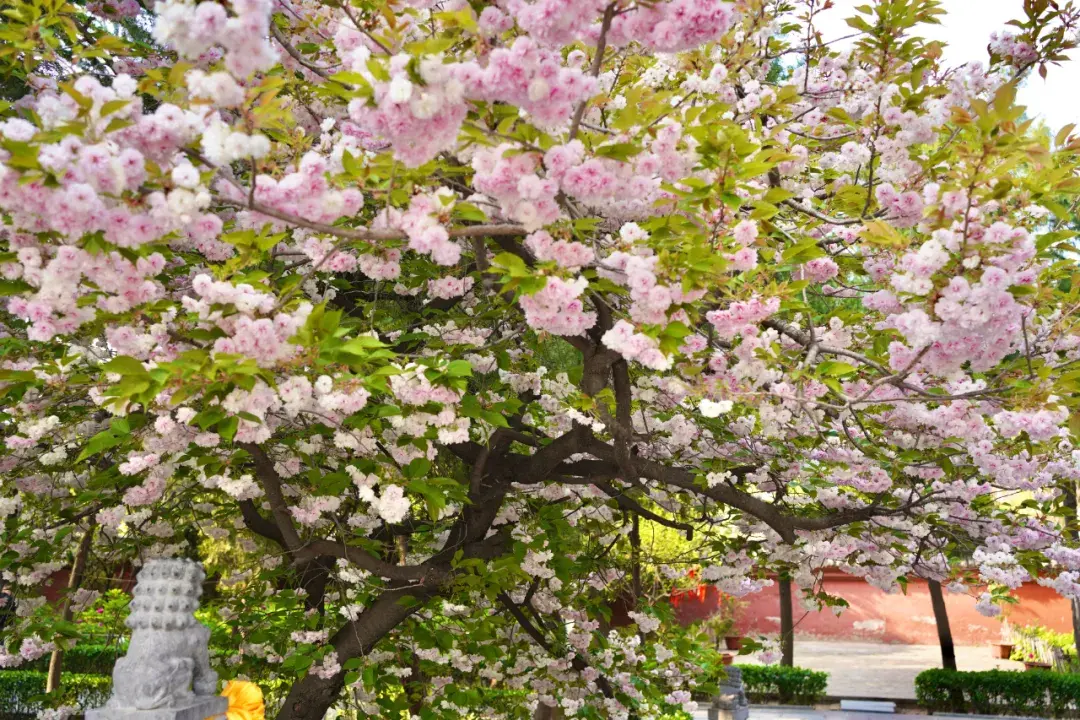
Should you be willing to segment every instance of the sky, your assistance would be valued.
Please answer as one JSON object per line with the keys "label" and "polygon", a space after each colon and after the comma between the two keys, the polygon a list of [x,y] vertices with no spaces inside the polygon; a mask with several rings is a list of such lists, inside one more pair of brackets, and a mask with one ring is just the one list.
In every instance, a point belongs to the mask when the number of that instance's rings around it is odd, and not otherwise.
{"label": "sky", "polygon": [[[945,61],[950,65],[959,65],[972,60],[988,62],[987,46],[991,32],[1017,28],[1005,24],[1008,20],[1023,18],[1023,0],[942,0],[942,6],[948,13],[941,18],[941,25],[921,26],[927,38],[946,41]],[[1069,53],[1074,59],[1059,66],[1048,66],[1048,75],[1045,81],[1033,72],[1018,93],[1018,103],[1028,106],[1028,117],[1041,117],[1055,131],[1070,123],[1080,124],[1080,48]],[[822,13],[814,20],[825,41],[852,33],[851,28],[844,23],[845,18],[855,15],[852,7],[867,4],[866,0],[834,0],[834,8]],[[843,47],[845,43],[837,43],[835,47]]]}

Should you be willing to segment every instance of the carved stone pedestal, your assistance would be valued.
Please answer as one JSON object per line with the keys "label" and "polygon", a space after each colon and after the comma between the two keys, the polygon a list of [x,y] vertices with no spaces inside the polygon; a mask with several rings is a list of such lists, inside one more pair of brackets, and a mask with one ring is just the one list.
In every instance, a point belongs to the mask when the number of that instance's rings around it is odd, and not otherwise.
{"label": "carved stone pedestal", "polygon": [[228,707],[228,700],[220,696],[192,697],[189,703],[181,703],[173,707],[144,710],[125,708],[114,709],[107,707],[86,712],[86,720],[205,720],[210,717],[216,720],[225,720],[225,713]]}
{"label": "carved stone pedestal", "polygon": [[720,686],[718,694],[707,712],[708,720],[749,720],[749,706],[744,690],[740,669],[728,665],[725,669],[727,676]]}
{"label": "carved stone pedestal", "polygon": [[197,622],[194,616],[205,575],[200,564],[188,560],[157,559],[149,561],[139,572],[127,624],[133,631],[127,652],[114,666],[112,695],[104,707],[86,713],[87,720],[204,720],[211,718],[224,720],[229,700],[216,694],[218,677],[209,664],[209,629]]}

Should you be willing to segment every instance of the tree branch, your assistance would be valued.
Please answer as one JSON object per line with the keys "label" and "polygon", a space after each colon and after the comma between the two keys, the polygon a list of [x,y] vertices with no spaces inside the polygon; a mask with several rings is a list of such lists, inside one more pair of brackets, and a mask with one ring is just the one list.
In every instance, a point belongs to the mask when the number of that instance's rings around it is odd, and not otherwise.
{"label": "tree branch", "polygon": [[684,532],[688,541],[693,539],[694,529],[691,525],[666,518],[644,507],[624,493],[613,486],[609,481],[598,481],[593,484],[607,495],[616,501],[621,508],[664,526]]}
{"label": "tree branch", "polygon": [[[223,205],[237,209],[254,211],[292,225],[351,240],[380,242],[390,240],[399,240],[407,237],[403,231],[395,230],[378,230],[345,228],[307,220],[301,217],[286,213],[256,201],[249,204],[219,197],[218,202]],[[478,224],[447,229],[450,237],[473,237],[482,236],[501,237],[524,236],[530,234],[523,226],[514,224]]]}
{"label": "tree branch", "polygon": [[[553,647],[539,630],[534,626],[508,594],[503,592],[498,595],[499,600],[530,637],[550,655],[558,657]],[[596,681],[597,686],[606,698],[614,698],[614,692],[608,680],[602,675],[598,674]],[[591,665],[578,653],[575,653],[571,663],[572,667],[580,673]]]}
{"label": "tree branch", "polygon": [[812,208],[801,204],[791,199],[787,199],[780,202],[782,204],[792,208],[804,214],[832,225],[844,226],[861,224],[865,221],[861,218],[843,219],[833,218],[818,211]]}
{"label": "tree branch", "polygon": [[[616,13],[616,2],[611,2],[605,8],[598,37],[596,51],[590,69],[590,75],[596,77],[600,74],[607,43],[607,35]],[[575,138],[580,128],[588,100],[582,100],[575,110],[571,123],[568,136],[571,141]]]}
{"label": "tree branch", "polygon": [[283,535],[274,522],[264,517],[257,509],[252,500],[241,500],[238,504],[244,521],[247,528],[256,534],[268,539],[285,548],[286,546]]}
{"label": "tree branch", "polygon": [[326,67],[318,65],[309,61],[302,56],[296,48],[292,46],[273,22],[270,22],[270,29],[271,34],[287,53],[291,57],[299,64],[325,79],[329,79],[329,75]]}
{"label": "tree branch", "polygon": [[285,548],[291,552],[295,552],[300,549],[302,542],[293,523],[293,519],[281,489],[281,479],[274,467],[274,463],[262,447],[251,443],[239,443],[238,445],[252,456],[256,470],[256,476],[259,480],[270,504],[273,517],[282,538]]}

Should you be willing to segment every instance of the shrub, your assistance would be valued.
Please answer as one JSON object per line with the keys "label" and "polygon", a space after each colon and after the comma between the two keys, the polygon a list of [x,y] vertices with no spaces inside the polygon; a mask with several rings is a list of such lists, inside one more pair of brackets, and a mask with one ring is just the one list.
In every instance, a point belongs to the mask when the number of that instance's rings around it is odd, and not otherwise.
{"label": "shrub", "polygon": [[738,665],[742,672],[745,691],[750,702],[775,701],[786,704],[811,705],[822,700],[825,696],[829,673],[802,668],[776,665],[761,666],[749,665]]}
{"label": "shrub", "polygon": [[[62,667],[64,673],[102,675],[110,675],[117,659],[125,653],[125,648],[114,645],[77,645],[72,648],[64,651]],[[23,666],[24,669],[42,672],[47,672],[50,658],[48,654],[33,663]]]}
{"label": "shrub", "polygon": [[1080,676],[1049,671],[1017,672],[996,670],[975,672],[965,672],[931,668],[916,677],[916,696],[921,706],[932,712],[966,712],[991,715],[1013,715],[1064,718],[1080,717]]}
{"label": "shrub", "polygon": [[13,715],[24,713],[33,714],[45,708],[63,705],[71,705],[83,708],[91,708],[103,705],[108,698],[111,689],[112,681],[110,677],[99,675],[66,673],[62,675],[61,688],[55,693],[46,697],[45,692],[47,673],[28,670],[0,670],[0,696],[3,700],[3,710]]}

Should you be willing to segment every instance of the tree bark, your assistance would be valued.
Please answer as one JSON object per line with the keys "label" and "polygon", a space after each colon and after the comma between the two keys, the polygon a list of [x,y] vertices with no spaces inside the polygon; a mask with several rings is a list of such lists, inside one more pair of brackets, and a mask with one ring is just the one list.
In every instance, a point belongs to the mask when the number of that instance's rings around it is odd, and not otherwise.
{"label": "tree bark", "polygon": [[794,665],[793,649],[794,631],[792,590],[790,578],[782,575],[779,580],[780,612],[780,627],[781,665],[790,667]]}
{"label": "tree bark", "polygon": [[[340,662],[369,653],[378,641],[411,615],[424,606],[424,601],[435,595],[435,586],[430,587],[423,585],[404,588],[390,589],[382,593],[371,606],[354,621],[345,624],[331,639]],[[282,707],[275,720],[322,720],[326,712],[338,698],[344,685],[344,671],[340,671],[327,679],[310,672],[301,679],[294,682]],[[409,595],[415,601],[408,603],[401,602]]]}
{"label": "tree bark", "polygon": [[1073,598],[1071,601],[1071,608],[1074,646],[1080,649],[1080,599]]}
{"label": "tree bark", "polygon": [[[1064,505],[1069,511],[1066,516],[1066,535],[1075,542],[1080,536],[1077,527],[1077,497],[1075,483],[1067,482],[1064,489]],[[1075,647],[1080,651],[1080,599],[1073,598],[1071,602],[1072,628]]]}
{"label": "tree bark", "polygon": [[550,707],[541,703],[539,703],[532,716],[532,720],[561,720],[562,716],[559,707]]}
{"label": "tree bark", "polygon": [[942,657],[942,667],[946,669],[957,670],[954,644],[943,594],[940,582],[933,580],[928,580],[929,590],[937,628]]}
{"label": "tree bark", "polygon": [[[94,522],[92,521],[83,536],[77,549],[72,568],[69,574],[67,589],[62,616],[63,621],[69,624],[72,620],[74,613],[72,606],[72,595],[80,586],[82,582],[95,528]],[[46,684],[46,692],[50,693],[58,689],[60,685],[62,671],[63,651],[59,647],[51,653]]]}

